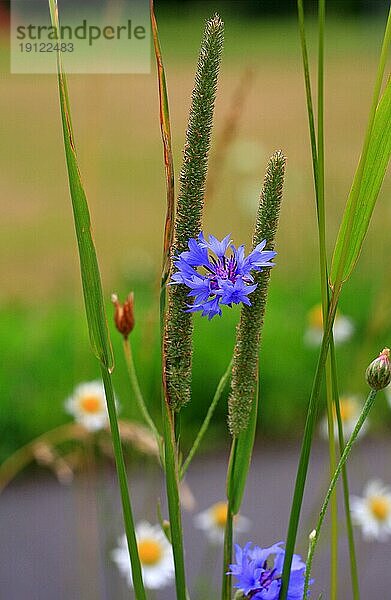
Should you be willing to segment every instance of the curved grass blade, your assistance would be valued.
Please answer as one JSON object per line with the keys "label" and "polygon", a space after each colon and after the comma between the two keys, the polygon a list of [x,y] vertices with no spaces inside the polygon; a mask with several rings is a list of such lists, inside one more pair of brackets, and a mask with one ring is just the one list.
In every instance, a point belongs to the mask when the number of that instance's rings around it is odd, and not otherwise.
{"label": "curved grass blade", "polygon": [[[344,213],[335,248],[331,268],[331,284],[338,289],[350,276],[359,256],[386,169],[389,161],[391,140],[390,121],[390,82],[389,78],[382,99],[379,103],[380,94],[391,40],[391,6],[390,6],[377,72],[368,124],[362,152]],[[382,141],[383,133],[386,133],[386,138]]]}
{"label": "curved grass blade", "polygon": [[[66,77],[63,71],[60,57],[58,55],[57,59],[58,71],[58,80],[66,160],[69,179],[69,183],[79,254],[82,285],[88,324],[90,341],[93,352],[103,366],[111,372],[114,367],[114,359],[109,335],[100,275],[92,233],[90,216],[87,202],[78,166],[71,117]],[[59,27],[57,1],[49,0],[52,23],[54,27]]]}
{"label": "curved grass blade", "polygon": [[[61,114],[63,129],[64,144],[75,226],[79,250],[80,267],[86,311],[92,349],[101,364],[101,374],[104,385],[111,433],[122,505],[124,523],[131,564],[132,576],[136,600],[146,600],[146,595],[144,587],[136,537],[126,471],[119,430],[111,374],[114,367],[114,362],[104,305],[100,273],[96,253],[92,236],[89,210],[78,167],[72,124],[66,77],[62,65],[59,51],[57,57],[57,67]],[[52,25],[59,31],[59,22],[57,0],[49,0],[50,13]]]}

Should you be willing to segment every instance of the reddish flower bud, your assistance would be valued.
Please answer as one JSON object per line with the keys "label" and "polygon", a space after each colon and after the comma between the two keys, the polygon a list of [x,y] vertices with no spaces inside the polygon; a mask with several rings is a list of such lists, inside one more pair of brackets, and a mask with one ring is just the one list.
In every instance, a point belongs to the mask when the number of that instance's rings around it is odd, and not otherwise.
{"label": "reddish flower bud", "polygon": [[379,355],[368,367],[366,371],[366,380],[369,386],[374,390],[378,391],[383,389],[387,387],[391,381],[390,358],[390,350],[386,347]]}
{"label": "reddish flower bud", "polygon": [[116,294],[112,294],[111,299],[113,303],[115,308],[114,317],[114,321],[117,329],[123,336],[125,340],[126,340],[133,329],[135,324],[134,313],[134,295],[132,291],[128,296],[126,300],[123,304],[120,303]]}

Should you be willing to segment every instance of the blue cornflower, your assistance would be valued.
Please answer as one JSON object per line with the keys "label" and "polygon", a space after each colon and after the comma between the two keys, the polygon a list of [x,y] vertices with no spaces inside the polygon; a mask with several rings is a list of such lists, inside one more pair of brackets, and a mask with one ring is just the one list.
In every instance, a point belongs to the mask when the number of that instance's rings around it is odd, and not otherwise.
{"label": "blue cornflower", "polygon": [[[238,545],[235,546],[236,553],[235,555],[236,563],[230,565],[230,573],[237,579],[235,587],[243,592],[246,598],[253,600],[278,600],[281,586],[281,578],[285,554],[285,550],[281,547],[282,541],[264,549],[257,546],[251,547],[253,543],[249,542],[243,548]],[[302,600],[305,580],[305,564],[299,555],[293,555],[292,565],[287,600]]]}
{"label": "blue cornflower", "polygon": [[272,260],[277,253],[273,251],[265,251],[266,239],[257,245],[251,253],[245,258],[244,244],[237,248],[231,243],[230,234],[220,241],[211,234],[207,242],[202,232],[197,239],[191,238],[188,243],[188,250],[179,254],[173,261],[176,269],[171,279],[171,284],[185,284],[190,290],[188,296],[194,298],[194,303],[188,305],[188,312],[202,311],[202,316],[206,316],[210,319],[217,315],[221,315],[221,305],[243,304],[251,306],[251,302],[248,296],[257,288],[251,272],[261,271],[265,268],[274,266]]}

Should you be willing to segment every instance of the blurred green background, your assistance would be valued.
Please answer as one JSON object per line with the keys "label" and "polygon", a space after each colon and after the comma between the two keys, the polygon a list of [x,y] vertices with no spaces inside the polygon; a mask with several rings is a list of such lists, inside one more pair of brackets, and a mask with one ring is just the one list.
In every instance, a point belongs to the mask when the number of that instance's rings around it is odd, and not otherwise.
{"label": "blurred green background", "polygon": [[[236,2],[209,2],[184,4],[180,10],[156,3],[168,81],[176,168],[178,174],[197,54],[204,21],[218,7],[226,24],[226,42],[218,94],[210,171],[210,186],[206,201],[204,231],[221,237],[231,231],[235,244],[249,244],[259,192],[268,157],[280,147],[288,157],[286,184],[277,249],[277,265],[273,272],[261,353],[261,391],[260,436],[295,436],[301,432],[318,350],[306,346],[303,340],[309,309],[320,300],[316,220],[303,81],[296,21],[282,9],[272,16],[258,13],[250,1],[243,11]],[[99,368],[89,349],[62,143],[56,77],[8,74],[8,33],[3,25],[1,48],[0,108],[2,113],[0,256],[2,285],[0,295],[1,392],[0,459],[42,432],[68,420],[62,405],[77,383],[97,378]],[[125,373],[120,339],[111,322],[110,293],[115,290],[123,299],[130,289],[135,292],[136,326],[131,338],[142,388],[154,414],[159,418],[159,386],[158,293],[165,201],[165,185],[159,125],[155,66],[152,60],[151,75],[69,76],[69,83],[79,161],[90,206],[116,358],[114,381],[124,417],[138,418]],[[372,15],[331,15],[326,27],[326,187],[328,244],[331,251],[361,147],[384,25],[385,4],[378,2]],[[359,264],[342,297],[341,311],[353,319],[356,331],[351,341],[337,348],[342,392],[365,394],[364,369],[381,348],[390,343],[390,278],[389,257],[391,180],[386,178]],[[185,445],[191,442],[232,352],[238,311],[226,309],[222,318],[208,322],[196,315],[193,400],[183,412]],[[222,400],[206,444],[218,444],[226,435],[226,405]],[[374,415],[373,428],[390,430],[391,412],[382,398]],[[239,93],[242,97],[236,116],[236,130],[230,142],[224,143],[224,132]],[[316,54],[314,22],[308,23],[312,58]]]}

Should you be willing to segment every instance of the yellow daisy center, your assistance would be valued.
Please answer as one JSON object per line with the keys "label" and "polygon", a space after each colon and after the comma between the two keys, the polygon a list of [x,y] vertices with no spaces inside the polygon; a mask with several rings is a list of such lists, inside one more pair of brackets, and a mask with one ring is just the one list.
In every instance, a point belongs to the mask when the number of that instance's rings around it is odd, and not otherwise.
{"label": "yellow daisy center", "polygon": [[92,414],[100,412],[101,408],[101,403],[100,399],[96,396],[90,395],[92,396],[84,396],[80,401],[80,405],[83,411],[87,412]]}
{"label": "yellow daisy center", "polygon": [[[357,413],[357,404],[354,399],[348,398],[340,398],[340,410],[341,418],[342,422],[347,422],[354,417]],[[333,407],[334,419],[336,419],[336,413],[334,405]]]}
{"label": "yellow daisy center", "polygon": [[[316,329],[323,329],[323,317],[322,306],[320,305],[316,305],[309,311],[308,316],[308,321],[310,326]],[[339,315],[338,311],[335,318],[335,322],[338,322],[339,318],[340,318]]]}
{"label": "yellow daisy center", "polygon": [[211,508],[211,512],[214,523],[219,527],[225,527],[227,519],[227,504],[224,502],[218,502]]}
{"label": "yellow daisy center", "polygon": [[379,521],[384,521],[389,516],[391,509],[391,502],[386,497],[382,496],[373,496],[370,500],[370,509],[374,517]]}
{"label": "yellow daisy center", "polygon": [[161,559],[162,555],[162,548],[159,542],[153,539],[149,539],[145,538],[145,539],[139,541],[137,545],[140,559],[140,562],[144,565],[154,565],[158,563]]}
{"label": "yellow daisy center", "polygon": [[322,309],[321,305],[318,305],[314,307],[309,311],[308,318],[310,326],[315,328],[320,329],[323,327],[323,318]]}

